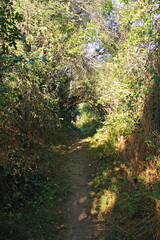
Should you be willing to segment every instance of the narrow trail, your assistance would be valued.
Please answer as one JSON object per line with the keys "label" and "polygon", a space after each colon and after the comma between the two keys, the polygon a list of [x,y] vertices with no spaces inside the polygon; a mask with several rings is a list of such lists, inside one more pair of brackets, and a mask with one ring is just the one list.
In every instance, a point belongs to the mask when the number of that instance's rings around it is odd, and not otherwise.
{"label": "narrow trail", "polygon": [[92,162],[90,158],[89,159],[89,154],[85,148],[85,140],[75,137],[74,136],[72,143],[69,148],[68,158],[68,162],[66,163],[65,170],[65,176],[66,180],[70,182],[72,194],[66,202],[63,210],[67,217],[67,224],[65,229],[61,230],[60,237],[59,235],[59,240],[95,240],[96,238],[94,228],[94,223],[90,211],[91,199],[90,195],[91,191],[91,187],[93,183],[91,180],[91,176],[93,169]]}

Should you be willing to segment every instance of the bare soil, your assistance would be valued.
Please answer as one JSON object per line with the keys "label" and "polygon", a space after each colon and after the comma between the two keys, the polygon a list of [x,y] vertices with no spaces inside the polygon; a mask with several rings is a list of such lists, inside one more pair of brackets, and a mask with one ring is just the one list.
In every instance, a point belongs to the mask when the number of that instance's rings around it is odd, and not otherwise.
{"label": "bare soil", "polygon": [[66,163],[64,173],[66,180],[69,181],[71,188],[71,194],[69,198],[64,205],[63,210],[67,217],[67,222],[65,228],[61,231],[59,236],[59,240],[93,240],[97,239],[95,235],[94,222],[90,213],[91,205],[91,190],[93,182],[91,176],[94,168],[93,165],[94,165],[85,147],[85,140],[77,137],[74,137],[69,147],[68,156],[68,160]]}

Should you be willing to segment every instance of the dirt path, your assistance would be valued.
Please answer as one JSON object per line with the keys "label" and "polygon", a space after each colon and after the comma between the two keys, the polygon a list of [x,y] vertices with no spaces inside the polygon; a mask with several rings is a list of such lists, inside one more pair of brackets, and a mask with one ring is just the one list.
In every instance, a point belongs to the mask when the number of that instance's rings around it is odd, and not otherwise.
{"label": "dirt path", "polygon": [[61,231],[59,238],[61,240],[95,240],[94,233],[94,227],[93,221],[90,214],[90,195],[92,183],[91,179],[91,175],[93,167],[92,166],[92,162],[89,158],[89,155],[87,151],[84,146],[86,142],[80,138],[74,137],[72,144],[69,148],[68,161],[65,167],[65,175],[66,179],[70,182],[71,186],[72,192],[71,196],[65,204],[63,211],[67,214],[67,224],[65,229]]}

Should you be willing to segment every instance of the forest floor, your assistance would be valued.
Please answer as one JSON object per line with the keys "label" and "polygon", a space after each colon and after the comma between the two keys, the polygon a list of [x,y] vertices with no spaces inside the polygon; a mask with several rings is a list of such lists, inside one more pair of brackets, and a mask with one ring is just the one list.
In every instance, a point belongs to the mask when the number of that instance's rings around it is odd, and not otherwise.
{"label": "forest floor", "polygon": [[92,200],[91,197],[92,187],[93,183],[92,178],[92,174],[94,170],[94,165],[85,146],[86,145],[85,140],[80,137],[75,135],[69,144],[68,151],[67,161],[64,167],[64,177],[69,183],[71,187],[71,193],[68,199],[65,203],[63,207],[63,213],[67,216],[66,225],[63,230],[61,230],[60,234],[58,239],[63,240],[63,239],[68,240],[83,240],[96,239],[96,231],[94,226],[95,224],[90,212]]}

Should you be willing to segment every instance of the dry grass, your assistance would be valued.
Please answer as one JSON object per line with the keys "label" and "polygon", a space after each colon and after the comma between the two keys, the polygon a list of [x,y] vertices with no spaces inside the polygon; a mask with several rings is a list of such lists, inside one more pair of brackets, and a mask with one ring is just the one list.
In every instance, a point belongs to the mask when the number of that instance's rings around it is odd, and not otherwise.
{"label": "dry grass", "polygon": [[[137,131],[133,132],[131,136],[126,140],[121,142],[119,146],[119,151],[113,157],[113,161],[111,158],[110,149],[107,150],[108,146],[104,143],[105,150],[98,152],[98,146],[102,143],[94,139],[91,145],[95,151],[97,148],[97,156],[99,159],[99,172],[96,176],[95,182],[99,184],[98,185],[93,197],[94,198],[91,212],[97,219],[97,229],[100,233],[101,239],[108,240],[160,240],[160,201],[154,196],[154,192],[160,192],[159,179],[160,181],[160,172],[159,143],[159,135],[152,134],[157,137],[153,140],[157,144],[157,148],[153,150],[147,134],[143,129],[143,134]],[[109,157],[107,157],[107,152],[109,153]],[[151,128],[147,130],[151,132]],[[122,154],[121,160],[119,161],[121,155]],[[117,188],[113,189],[114,185]]]}
{"label": "dry grass", "polygon": [[[158,133],[153,131],[149,124],[145,123],[143,126],[143,134],[137,131],[133,133],[129,138],[120,145],[120,150],[122,153],[124,159],[128,166],[133,169],[133,173],[135,173],[138,178],[138,181],[145,187],[146,191],[151,192],[151,196],[154,191],[160,192],[159,179],[160,181],[160,159],[159,155],[160,151],[160,137]],[[160,239],[160,200],[152,197],[148,198],[147,202],[143,202],[141,206],[144,210],[145,214],[140,217],[135,219],[131,221],[130,232],[133,232],[133,236],[136,236],[135,239],[157,240]],[[129,171],[127,175],[131,177],[131,173]],[[135,187],[133,187],[132,191],[135,191]],[[149,137],[152,136],[152,139]]]}

